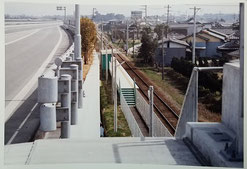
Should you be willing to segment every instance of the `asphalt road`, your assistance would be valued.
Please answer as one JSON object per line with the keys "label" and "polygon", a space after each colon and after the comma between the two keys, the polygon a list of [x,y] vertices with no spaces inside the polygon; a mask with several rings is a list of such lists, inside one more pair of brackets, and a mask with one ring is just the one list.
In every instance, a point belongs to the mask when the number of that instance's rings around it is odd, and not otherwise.
{"label": "asphalt road", "polygon": [[5,109],[5,144],[10,143],[28,142],[39,125],[39,117],[38,110],[39,106],[37,103],[37,89],[38,75],[44,71],[54,59],[64,53],[71,44],[71,40],[67,32],[60,27],[61,22],[43,22],[45,23],[31,24],[22,24],[5,26]]}

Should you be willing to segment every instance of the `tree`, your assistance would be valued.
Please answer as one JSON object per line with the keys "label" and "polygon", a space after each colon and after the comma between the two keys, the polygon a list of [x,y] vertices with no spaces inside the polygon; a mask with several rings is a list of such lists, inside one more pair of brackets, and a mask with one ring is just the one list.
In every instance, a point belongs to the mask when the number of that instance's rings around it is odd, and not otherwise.
{"label": "tree", "polygon": [[162,29],[164,29],[164,33],[167,35],[169,29],[168,25],[162,24],[157,24],[154,29],[154,31],[157,35],[158,36],[158,40],[161,40],[162,38]]}
{"label": "tree", "polygon": [[153,59],[155,53],[156,45],[157,47],[157,42],[154,38],[153,40],[152,31],[150,27],[145,27],[141,33],[142,33],[142,37],[141,42],[142,44],[140,48],[138,56],[139,58],[143,58],[144,63],[148,63],[148,64],[152,65],[154,60]]}
{"label": "tree", "polygon": [[97,36],[95,24],[90,19],[86,18],[81,18],[80,23],[81,31],[80,29],[81,37],[81,46],[82,56],[84,56],[84,63],[87,64],[90,59],[91,56],[95,45],[97,41]]}

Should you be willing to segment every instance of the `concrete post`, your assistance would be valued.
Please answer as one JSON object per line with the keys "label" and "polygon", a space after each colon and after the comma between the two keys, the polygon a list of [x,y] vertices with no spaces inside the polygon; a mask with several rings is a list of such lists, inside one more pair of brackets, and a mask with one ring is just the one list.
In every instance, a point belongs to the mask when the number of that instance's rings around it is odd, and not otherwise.
{"label": "concrete post", "polygon": [[135,105],[136,103],[136,82],[134,77],[134,93]]}
{"label": "concrete post", "polygon": [[244,85],[244,76],[246,73],[246,72],[244,68],[244,53],[246,53],[247,51],[245,48],[244,50],[244,41],[245,33],[244,31],[246,24],[244,21],[246,21],[247,13],[246,15],[245,7],[245,3],[240,3],[240,14],[239,18],[240,24],[240,62],[240,83],[239,88],[240,92],[239,105],[239,111],[238,118],[239,124],[238,122],[239,128],[237,135],[237,151],[240,156],[243,157],[243,128],[244,108],[243,104],[244,98],[244,89],[243,91]]}
{"label": "concrete post", "polygon": [[58,78],[56,77],[46,77],[43,75],[38,78],[38,102],[41,103],[55,103],[57,102],[58,94],[57,95],[58,89]]}
{"label": "concrete post", "polygon": [[198,80],[199,76],[199,70],[197,69],[192,70],[195,71],[195,111],[194,109],[195,113],[195,115],[194,119],[195,117],[194,121],[197,122],[198,122],[198,82],[199,78]]}
{"label": "concrete post", "polygon": [[75,6],[75,28],[74,43],[74,51],[75,59],[77,58],[81,58],[81,42],[80,27],[80,7],[77,3]]}
{"label": "concrete post", "polygon": [[149,130],[149,136],[152,137],[153,137],[153,86],[150,86],[149,89],[149,107],[150,105],[149,109],[150,115]]}
{"label": "concrete post", "polygon": [[108,82],[108,58],[107,47],[106,45],[106,48],[105,61],[106,66],[105,64],[106,67],[106,71],[105,69],[106,73],[106,82]]}
{"label": "concrete post", "polygon": [[114,57],[115,58],[114,61],[115,71],[114,69],[115,74],[115,78],[113,79],[115,79],[114,90],[114,132],[117,132],[117,69],[116,60],[118,60]]}
{"label": "concrete post", "polygon": [[112,102],[114,102],[114,80],[115,82],[114,75],[114,65],[113,67],[114,63],[113,59],[114,61],[113,56],[113,49],[112,47],[112,52],[111,63],[112,77]]}
{"label": "concrete post", "polygon": [[77,58],[76,61],[80,63],[78,64],[82,65],[78,67],[78,108],[82,108],[83,106],[83,63],[82,58]]}
{"label": "concrete post", "polygon": [[56,107],[55,103],[45,103],[40,106],[40,130],[43,131],[52,131],[56,130]]}
{"label": "concrete post", "polygon": [[70,137],[70,133],[71,115],[71,76],[67,74],[62,74],[60,80],[63,81],[64,86],[58,86],[60,87],[61,97],[61,107],[67,108],[69,117],[68,120],[69,121],[62,121],[61,124],[61,138],[68,138]]}
{"label": "concrete post", "polygon": [[73,64],[69,67],[73,70],[73,76],[71,82],[71,125],[74,125],[78,123],[78,65]]}

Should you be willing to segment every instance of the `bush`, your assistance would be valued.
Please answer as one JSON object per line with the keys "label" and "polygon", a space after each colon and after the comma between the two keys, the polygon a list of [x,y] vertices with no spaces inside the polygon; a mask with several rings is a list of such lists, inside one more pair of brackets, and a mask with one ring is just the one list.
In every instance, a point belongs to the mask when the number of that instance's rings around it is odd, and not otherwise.
{"label": "bush", "polygon": [[[217,74],[213,72],[209,71],[210,72],[200,72],[199,75],[199,85],[209,89],[212,92],[220,91],[221,93],[222,85],[222,80],[218,78]],[[195,65],[192,63],[182,58],[179,59],[174,57],[172,60],[171,65],[171,66],[176,72],[180,73],[185,76],[189,78],[190,78],[193,68]],[[202,59],[199,59],[199,65],[206,65],[202,63]]]}

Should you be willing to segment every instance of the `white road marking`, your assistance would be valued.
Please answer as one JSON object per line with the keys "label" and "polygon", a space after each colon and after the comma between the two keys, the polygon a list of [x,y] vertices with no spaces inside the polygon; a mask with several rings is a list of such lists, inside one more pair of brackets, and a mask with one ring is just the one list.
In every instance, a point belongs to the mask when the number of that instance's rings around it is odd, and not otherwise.
{"label": "white road marking", "polygon": [[16,42],[28,37],[36,33],[42,29],[35,29],[37,30],[29,34],[24,36],[10,42],[6,43],[5,44],[5,45],[9,45]]}
{"label": "white road marking", "polygon": [[29,113],[23,121],[15,132],[7,143],[7,145],[12,143],[12,142],[15,138],[19,132],[20,130],[23,126],[32,113],[35,108],[37,107],[38,103],[36,103],[33,107]]}
{"label": "white road marking", "polygon": [[16,102],[15,100],[23,100],[32,87],[34,86],[37,81],[39,76],[41,76],[49,62],[50,62],[59,46],[62,40],[62,34],[61,29],[58,25],[57,28],[59,32],[59,39],[56,45],[47,58],[43,63],[41,66],[32,78],[25,86],[12,100],[7,106],[5,109],[5,122],[9,119],[20,104],[20,102]]}

